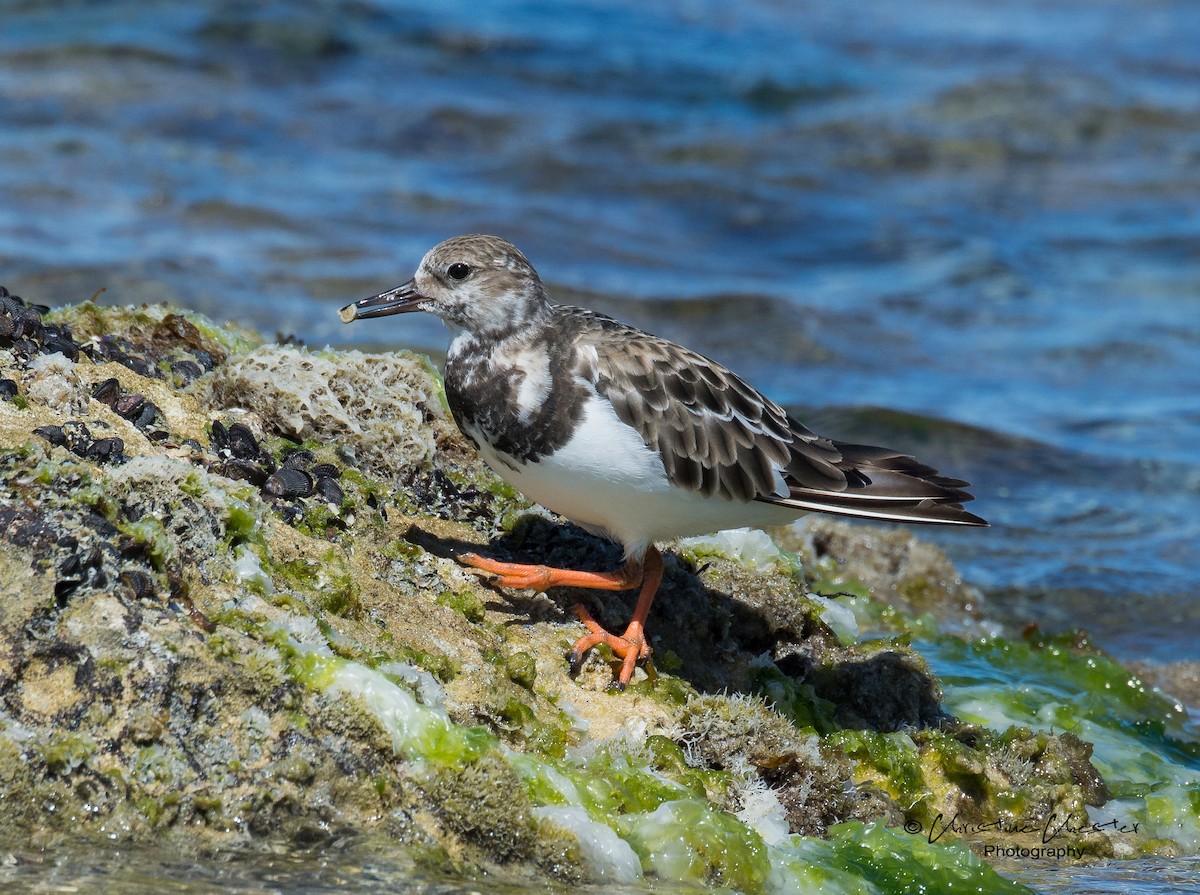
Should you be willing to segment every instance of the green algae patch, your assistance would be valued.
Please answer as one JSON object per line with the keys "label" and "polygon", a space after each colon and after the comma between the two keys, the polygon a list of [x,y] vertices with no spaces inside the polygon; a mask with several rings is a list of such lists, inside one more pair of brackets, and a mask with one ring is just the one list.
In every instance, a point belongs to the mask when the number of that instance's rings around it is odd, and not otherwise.
{"label": "green algae patch", "polygon": [[869,780],[882,788],[900,804],[912,806],[922,805],[932,794],[926,783],[920,750],[908,734],[867,731],[842,730],[830,736],[826,742],[842,749],[846,755],[858,763],[860,779]]}
{"label": "green algae patch", "polygon": [[[1193,854],[1200,846],[1200,745],[1187,727],[1186,715],[1177,704],[1153,690],[1117,662],[1066,637],[1038,643],[989,638],[966,643],[949,637],[918,644],[945,682],[947,707],[962,719],[1005,731],[1010,742],[1014,732],[1034,728],[1068,730],[1086,749],[1111,801],[1082,815],[1073,814],[1068,828],[1110,833],[1115,854],[1181,851]],[[1087,786],[1087,772],[1070,759],[1062,759],[1059,773],[1070,773]]]}
{"label": "green algae patch", "polygon": [[305,556],[290,560],[276,559],[271,567],[278,578],[279,586],[291,588],[299,593],[312,595],[312,608],[351,618],[359,617],[364,611],[361,599],[361,590],[342,552],[335,547],[331,547],[318,556],[313,557]]}
{"label": "green algae patch", "polygon": [[664,803],[684,798],[704,798],[704,789],[693,784],[689,786],[658,773],[624,755],[615,755],[605,750],[581,768],[572,770],[584,806],[594,817],[602,817],[611,821],[625,814],[652,811]]}
{"label": "green algae patch", "polygon": [[[491,842],[490,854],[502,863],[535,855],[534,817],[583,841],[608,843],[606,857],[578,855],[595,869],[594,877],[630,880],[647,873],[660,879],[731,888],[748,893],[782,891],[798,881],[820,876],[802,839],[780,839],[772,846],[752,826],[709,804],[713,778],[689,766],[680,747],[663,737],[651,742],[639,757],[603,749],[586,762],[538,759],[534,755],[507,753],[486,730],[457,726],[438,710],[421,704],[406,688],[359,664],[309,651],[296,651],[292,661],[293,673],[306,685],[336,698],[350,697],[360,703],[389,736],[397,755],[431,768],[426,784],[446,825],[468,840]],[[891,838],[861,826],[848,828],[824,856],[825,876],[851,878],[855,869],[875,886],[857,891],[907,891],[877,884],[888,872],[905,880],[972,883],[979,892],[1015,892],[1021,889],[998,887],[1003,881],[968,853]],[[915,862],[905,875],[897,873],[908,856]],[[856,829],[862,841],[852,841]]]}
{"label": "green algae patch", "polygon": [[410,758],[425,760],[439,766],[463,767],[499,744],[494,735],[480,727],[467,728],[456,725],[442,712],[420,703],[413,694],[381,673],[358,663],[310,651],[298,651],[292,660],[292,672],[299,682],[333,696],[357,699],[389,736],[396,754]]}
{"label": "green algae patch", "polygon": [[152,350],[156,363],[162,362],[168,368],[171,361],[203,351],[219,363],[232,355],[243,354],[262,344],[262,338],[256,333],[229,323],[219,325],[201,313],[185,310],[166,304],[131,306],[102,306],[89,301],[53,310],[47,317],[49,321],[68,325],[78,341],[98,340],[117,332],[143,350]]}
{"label": "green algae patch", "polygon": [[505,671],[510,680],[527,690],[533,692],[537,677],[536,662],[533,656],[527,652],[520,651],[505,658]]}
{"label": "green algae patch", "polygon": [[167,534],[165,525],[161,520],[153,518],[141,518],[133,521],[118,522],[117,527],[122,533],[141,546],[147,556],[157,571],[164,571],[170,561],[175,558],[175,541]]}
{"label": "green algae patch", "polygon": [[440,605],[445,606],[460,614],[469,622],[477,623],[483,621],[485,617],[483,601],[475,591],[463,589],[464,590],[445,590],[438,595],[436,602]]}
{"label": "green algae patch", "polygon": [[540,843],[531,804],[512,766],[497,751],[489,751],[462,767],[443,768],[426,784],[442,821],[458,835],[468,840],[487,842],[489,855],[503,863],[532,859]]}
{"label": "green algae patch", "polygon": [[98,747],[96,742],[91,736],[81,733],[71,733],[46,739],[36,743],[35,749],[51,774],[60,775],[68,773],[84,765],[96,752]]}
{"label": "green algae patch", "polygon": [[763,892],[772,868],[767,847],[760,836],[728,814],[714,810],[705,802],[690,799],[664,802],[652,811],[622,817],[619,825],[622,832],[642,861],[643,869],[661,879],[732,888],[745,892]]}
{"label": "green algae patch", "polygon": [[806,857],[816,857],[815,852],[828,850],[825,863],[866,883],[870,891],[894,895],[927,892],[943,895],[1030,895],[1031,889],[1004,878],[964,846],[946,846],[930,844],[924,838],[878,824],[846,823],[831,828],[829,841],[806,853]]}
{"label": "green algae patch", "polygon": [[695,566],[702,566],[705,562],[715,559],[724,559],[757,570],[772,570],[790,576],[800,576],[803,572],[797,555],[784,549],[763,530],[743,528],[718,532],[713,534],[679,539],[676,543],[676,555]]}
{"label": "green algae patch", "polygon": [[759,661],[752,665],[752,680],[755,691],[769,701],[777,711],[802,730],[820,733],[832,733],[839,728],[834,718],[835,706],[828,700],[821,698],[811,684],[801,683],[794,678],[783,673],[773,662]]}

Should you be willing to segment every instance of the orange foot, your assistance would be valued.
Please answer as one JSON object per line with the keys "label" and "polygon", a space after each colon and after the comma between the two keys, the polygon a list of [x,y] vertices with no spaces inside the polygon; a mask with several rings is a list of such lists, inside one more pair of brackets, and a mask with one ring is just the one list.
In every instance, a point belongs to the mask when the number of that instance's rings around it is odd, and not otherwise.
{"label": "orange foot", "polygon": [[644,633],[644,624],[663,574],[662,556],[652,545],[641,562],[631,561],[615,572],[601,573],[502,562],[485,558],[473,553],[461,554],[458,559],[462,564],[494,576],[492,584],[519,589],[530,589],[540,592],[556,586],[570,586],[606,590],[623,590],[642,585],[632,620],[624,633],[619,638],[602,628],[582,605],[576,606],[576,613],[590,632],[575,642],[570,654],[571,667],[577,671],[586,652],[601,643],[607,644],[623,661],[616,683],[617,688],[623,690],[630,680],[638,662],[649,658],[651,650]]}
{"label": "orange foot", "polygon": [[638,663],[649,659],[652,649],[646,641],[642,624],[633,620],[620,637],[610,633],[594,620],[586,608],[581,603],[573,607],[580,620],[590,632],[577,640],[573,646],[569,657],[572,673],[578,673],[587,651],[604,642],[623,661],[615,685],[618,690],[625,690]]}

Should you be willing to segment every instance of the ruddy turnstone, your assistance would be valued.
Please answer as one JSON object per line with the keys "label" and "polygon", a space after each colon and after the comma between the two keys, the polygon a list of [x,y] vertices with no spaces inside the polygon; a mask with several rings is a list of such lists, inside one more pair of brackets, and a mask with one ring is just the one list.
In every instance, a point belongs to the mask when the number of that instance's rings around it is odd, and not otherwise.
{"label": "ruddy turnstone", "polygon": [[617,681],[624,688],[638,663],[651,655],[643,627],[664,570],[656,542],[736,527],[782,525],[811,510],[885,520],[976,526],[988,523],[963,509],[966,482],[938,475],[935,469],[891,449],[838,442],[814,434],[728,369],[702,355],[592,311],[551,303],[536,270],[516,247],[494,236],[466,235],[445,240],[425,254],[412,281],[341,309],[342,322],[420,310],[436,314],[453,332],[445,369],[445,392],[454,420],[496,473],[534,501],[623,546],[626,563],[616,572],[594,572],[501,562],[470,553],[458,557],[463,564],[494,576],[498,585],[539,591],[565,585],[606,590],[641,588],[633,619],[620,637],[607,632],[579,605],[575,610],[588,632],[572,646],[573,667],[595,645],[606,642],[623,661]]}

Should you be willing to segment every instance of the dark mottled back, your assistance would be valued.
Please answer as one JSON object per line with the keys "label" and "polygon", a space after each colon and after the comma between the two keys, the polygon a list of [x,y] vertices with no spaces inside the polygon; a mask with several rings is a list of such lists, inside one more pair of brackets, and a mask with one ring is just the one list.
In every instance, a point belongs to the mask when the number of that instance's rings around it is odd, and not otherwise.
{"label": "dark mottled back", "polygon": [[546,398],[528,419],[522,419],[518,396],[527,372],[518,368],[494,365],[492,359],[503,343],[482,344],[476,341],[447,359],[445,379],[447,401],[457,424],[470,439],[472,427],[481,430],[495,449],[521,462],[535,461],[556,451],[568,441],[582,415],[588,391],[573,375],[577,355],[572,340],[554,338],[553,329],[543,329],[527,335],[526,351],[546,352],[551,386]]}

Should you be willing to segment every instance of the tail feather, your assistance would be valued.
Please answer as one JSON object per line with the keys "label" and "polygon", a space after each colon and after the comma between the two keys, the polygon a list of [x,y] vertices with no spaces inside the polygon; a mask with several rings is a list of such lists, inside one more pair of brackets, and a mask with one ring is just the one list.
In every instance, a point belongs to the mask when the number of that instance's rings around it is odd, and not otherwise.
{"label": "tail feather", "polygon": [[790,492],[787,497],[766,496],[758,498],[769,503],[801,509],[883,520],[973,526],[989,525],[984,519],[963,509],[962,503],[975,499],[965,489],[968,482],[940,475],[937,470],[907,455],[881,447],[833,442],[843,456],[835,465],[846,474],[847,485],[841,490],[820,489],[789,481]]}

